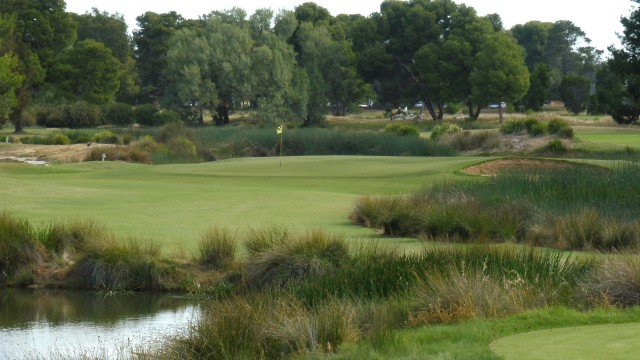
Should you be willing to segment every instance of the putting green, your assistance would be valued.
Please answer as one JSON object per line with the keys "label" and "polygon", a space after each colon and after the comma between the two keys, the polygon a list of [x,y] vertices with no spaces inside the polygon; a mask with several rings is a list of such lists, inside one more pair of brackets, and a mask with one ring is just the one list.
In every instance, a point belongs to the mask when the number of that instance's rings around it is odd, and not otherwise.
{"label": "putting green", "polygon": [[120,236],[132,236],[156,241],[166,249],[194,249],[201,235],[211,226],[223,226],[242,231],[276,223],[296,230],[321,229],[355,238],[376,236],[376,232],[350,224],[348,217],[356,200],[359,196],[409,193],[427,184],[456,176],[455,170],[488,159],[479,157],[375,157],[353,156],[318,156],[314,157],[294,157],[278,158],[242,158],[208,163],[154,166],[116,162],[92,162],[41,167],[22,164],[0,164],[0,211],[6,210],[37,225],[76,219],[93,219]]}
{"label": "putting green", "polygon": [[597,359],[618,360],[627,359],[640,359],[640,323],[600,325],[550,329],[519,334],[499,339],[491,344],[491,350],[506,360],[556,360]]}

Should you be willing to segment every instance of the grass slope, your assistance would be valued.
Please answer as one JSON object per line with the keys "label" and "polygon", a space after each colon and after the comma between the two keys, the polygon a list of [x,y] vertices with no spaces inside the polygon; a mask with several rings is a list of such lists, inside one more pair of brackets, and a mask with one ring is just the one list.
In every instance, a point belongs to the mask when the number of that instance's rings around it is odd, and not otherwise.
{"label": "grass slope", "polygon": [[158,241],[164,249],[194,249],[200,236],[212,225],[226,226],[243,231],[251,227],[257,228],[276,223],[299,229],[321,228],[331,232],[345,233],[355,237],[372,236],[373,232],[352,226],[347,218],[358,196],[370,194],[392,194],[407,193],[436,180],[454,176],[455,170],[486,159],[461,157],[451,158],[332,156],[282,158],[282,167],[278,158],[247,158],[197,164],[152,166],[114,162],[94,162],[40,167],[18,164],[0,164],[0,186],[1,210],[8,210],[20,217],[27,217],[33,224],[89,218],[104,224],[118,235],[129,235]]}

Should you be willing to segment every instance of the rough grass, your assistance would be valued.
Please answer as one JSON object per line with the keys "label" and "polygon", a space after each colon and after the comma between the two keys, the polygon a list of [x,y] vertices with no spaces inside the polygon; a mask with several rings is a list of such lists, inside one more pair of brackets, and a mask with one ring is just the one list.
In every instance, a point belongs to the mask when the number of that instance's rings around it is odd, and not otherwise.
{"label": "rough grass", "polygon": [[640,167],[636,164],[622,164],[609,169],[579,165],[558,169],[523,169],[504,172],[484,181],[468,181],[436,184],[422,191],[409,196],[397,197],[362,197],[356,203],[352,220],[361,225],[383,229],[386,235],[419,237],[429,240],[440,240],[464,242],[499,242],[512,241],[567,249],[586,250],[615,250],[639,247],[640,233],[636,218],[640,212],[640,193],[635,179],[640,178]]}
{"label": "rough grass", "polygon": [[212,227],[202,236],[199,245],[199,255],[198,262],[207,267],[213,269],[223,269],[233,263],[237,252],[238,244],[237,234],[226,228]]}

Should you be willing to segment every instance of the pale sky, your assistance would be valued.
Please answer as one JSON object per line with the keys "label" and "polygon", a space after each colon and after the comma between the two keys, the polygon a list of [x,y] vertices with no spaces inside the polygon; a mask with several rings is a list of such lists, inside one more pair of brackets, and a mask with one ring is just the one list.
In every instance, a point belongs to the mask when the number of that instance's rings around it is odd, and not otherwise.
{"label": "pale sky", "polygon": [[[464,3],[476,9],[479,15],[498,13],[507,29],[517,24],[522,24],[534,20],[552,22],[559,20],[569,20],[581,28],[592,41],[591,46],[604,50],[611,44],[620,45],[616,33],[622,33],[620,17],[629,15],[633,4],[631,0],[586,1],[582,0],[460,0],[455,3]],[[246,10],[249,15],[257,8],[267,7],[277,11],[281,9],[292,9],[306,1],[302,0],[287,1],[283,0],[272,0],[268,1],[248,0],[243,1],[225,0],[204,1],[200,0],[158,0],[151,2],[135,0],[66,0],[67,11],[82,14],[95,7],[102,11],[123,14],[131,30],[136,27],[135,18],[147,11],[159,13],[174,11],[186,18],[195,18],[215,10],[222,10],[237,6]],[[315,3],[328,9],[332,15],[358,13],[366,16],[379,10],[380,0],[355,1],[351,0],[316,0]]]}

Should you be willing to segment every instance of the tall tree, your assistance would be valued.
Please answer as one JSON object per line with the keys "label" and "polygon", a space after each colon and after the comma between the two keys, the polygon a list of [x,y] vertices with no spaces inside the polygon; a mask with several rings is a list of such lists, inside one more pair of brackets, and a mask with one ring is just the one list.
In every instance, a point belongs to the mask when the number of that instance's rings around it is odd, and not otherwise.
{"label": "tall tree", "polygon": [[18,102],[16,92],[21,86],[25,76],[18,72],[19,62],[17,57],[10,52],[0,56],[0,128],[4,124],[14,109],[18,106]]}
{"label": "tall tree", "polygon": [[69,14],[65,12],[66,3],[62,0],[2,0],[0,4],[0,22],[13,22],[12,26],[5,28],[3,38],[5,52],[12,52],[19,60],[18,72],[24,77],[21,87],[17,91],[17,104],[9,116],[15,127],[16,132],[22,132],[23,128],[22,112],[28,104],[33,93],[35,93],[44,80],[48,70],[52,69],[57,54],[71,46],[75,40],[76,36],[75,24]]}
{"label": "tall tree", "polygon": [[475,66],[471,74],[472,94],[473,99],[479,106],[485,106],[492,102],[498,102],[500,121],[502,123],[502,101],[513,103],[519,101],[525,94],[529,86],[529,73],[524,60],[524,53],[513,38],[502,32],[497,32],[487,38],[481,51],[477,53]]}
{"label": "tall tree", "polygon": [[133,32],[133,41],[135,48],[136,69],[137,69],[141,87],[141,95],[148,101],[158,101],[164,92],[165,80],[162,75],[166,66],[169,41],[176,31],[181,28],[185,18],[173,11],[168,13],[159,14],[152,12],[148,12],[136,18],[139,29]]}
{"label": "tall tree", "polygon": [[561,97],[562,101],[564,102],[567,109],[576,115],[584,111],[586,108],[589,97],[591,85],[589,79],[577,76],[568,76],[563,78],[560,89]]}
{"label": "tall tree", "polygon": [[92,11],[81,15],[73,15],[77,25],[77,40],[80,41],[91,39],[103,43],[107,48],[111,50],[112,55],[120,61],[120,73],[121,73],[119,90],[117,96],[118,101],[130,101],[136,96],[140,89],[136,82],[135,65],[135,61],[133,57],[133,48],[130,37],[127,32],[127,25],[122,14],[112,14],[93,8]]}
{"label": "tall tree", "polygon": [[[608,81],[599,81],[598,86],[599,92],[603,89],[612,93],[608,100],[609,101],[610,113],[616,122],[624,124],[638,123],[640,120],[640,58],[637,57],[640,52],[640,9],[636,6],[628,17],[624,17],[620,20],[624,28],[623,35],[621,38],[622,49],[609,48],[612,56],[607,65],[611,71]],[[640,4],[640,0],[633,0],[636,4]],[[612,89],[606,88],[613,85]]]}
{"label": "tall tree", "polygon": [[59,95],[69,100],[76,101],[80,100],[98,104],[103,104],[114,100],[120,85],[120,79],[121,63],[112,55],[110,50],[103,43],[88,39],[76,43],[74,47],[63,52],[58,58],[57,62],[48,78],[57,84],[56,89]]}

